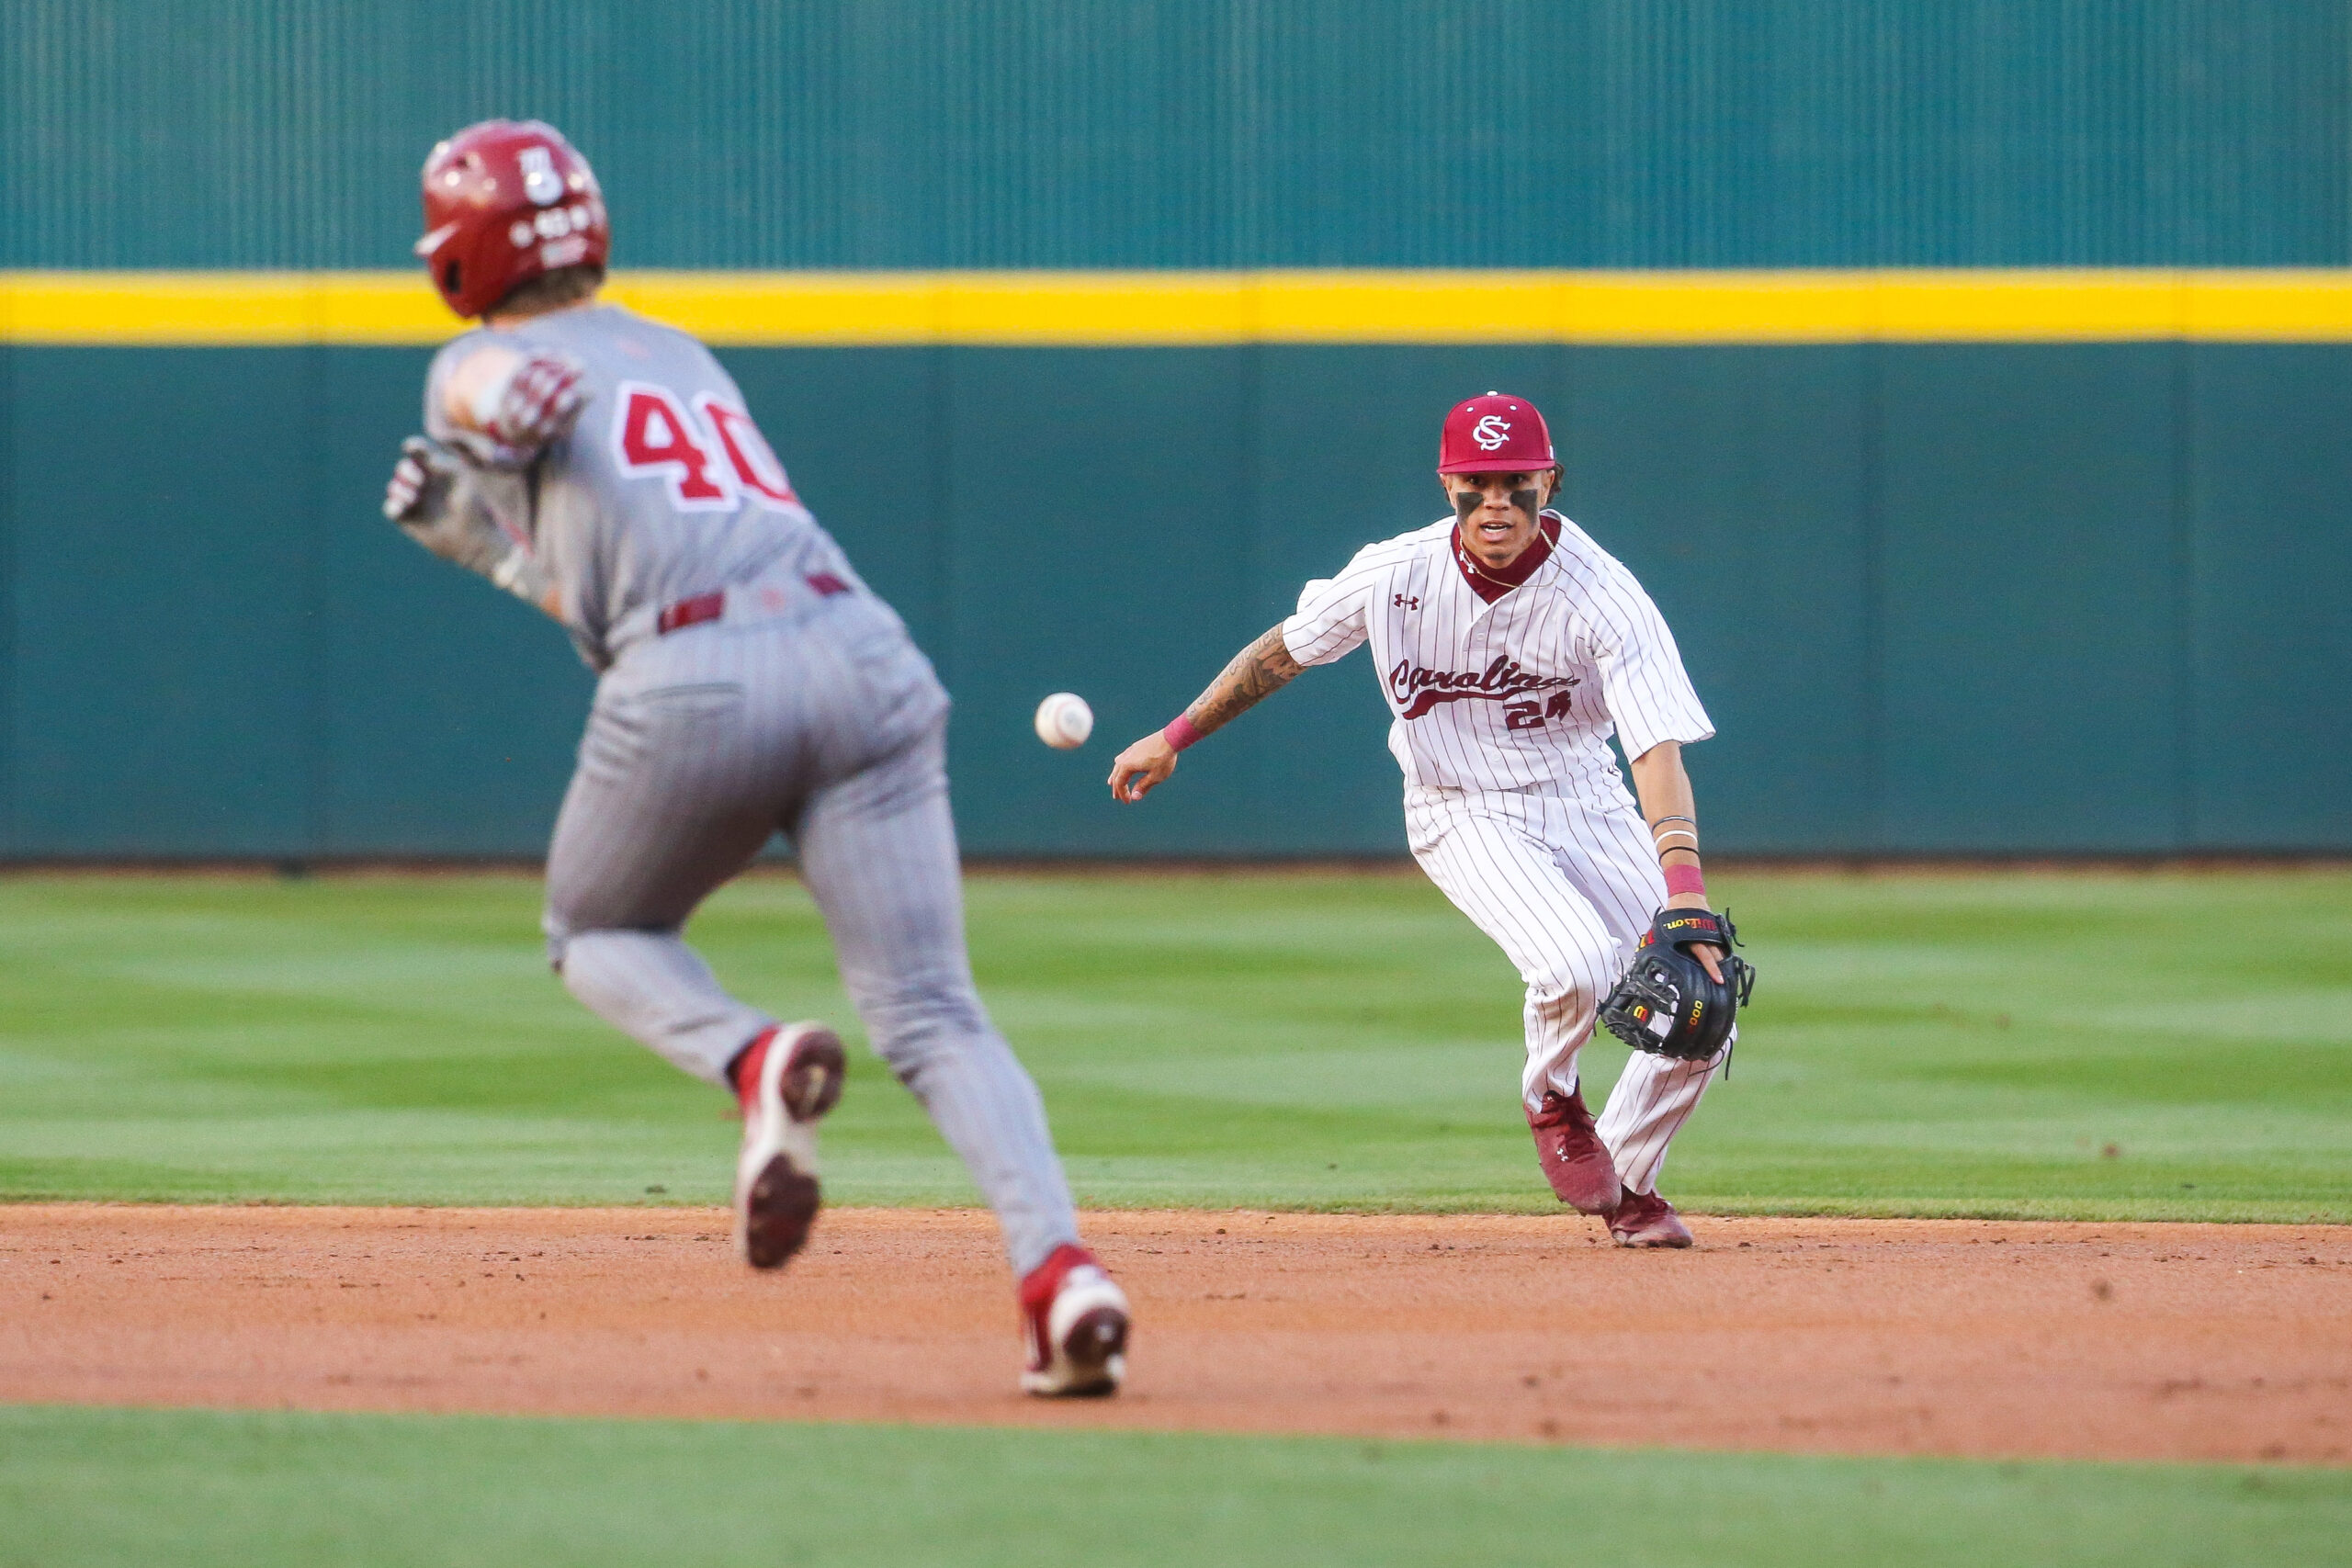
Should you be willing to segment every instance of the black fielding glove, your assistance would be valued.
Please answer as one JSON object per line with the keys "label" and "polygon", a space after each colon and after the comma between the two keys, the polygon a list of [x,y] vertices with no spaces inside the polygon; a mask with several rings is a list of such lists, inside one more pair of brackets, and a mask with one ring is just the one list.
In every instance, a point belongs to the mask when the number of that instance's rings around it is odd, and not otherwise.
{"label": "black fielding glove", "polygon": [[[1747,1001],[1754,981],[1754,967],[1733,953],[1738,938],[1728,915],[1693,908],[1660,909],[1626,971],[1600,1009],[1600,1018],[1611,1032],[1633,1048],[1679,1060],[1709,1061],[1722,1053],[1729,1041],[1738,1008]],[[1701,943],[1719,947],[1723,982],[1715,981],[1689,949]]]}

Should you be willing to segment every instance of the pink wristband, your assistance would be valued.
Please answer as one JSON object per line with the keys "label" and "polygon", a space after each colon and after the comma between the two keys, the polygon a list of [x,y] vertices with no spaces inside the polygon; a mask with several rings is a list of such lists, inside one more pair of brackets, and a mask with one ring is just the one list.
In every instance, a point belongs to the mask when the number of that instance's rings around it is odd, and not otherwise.
{"label": "pink wristband", "polygon": [[1670,897],[1690,894],[1697,894],[1703,897],[1705,892],[1702,870],[1698,864],[1677,863],[1663,867],[1666,886]]}
{"label": "pink wristband", "polygon": [[1204,739],[1203,735],[1192,723],[1187,716],[1181,714],[1166,726],[1160,734],[1174,750],[1181,751]]}

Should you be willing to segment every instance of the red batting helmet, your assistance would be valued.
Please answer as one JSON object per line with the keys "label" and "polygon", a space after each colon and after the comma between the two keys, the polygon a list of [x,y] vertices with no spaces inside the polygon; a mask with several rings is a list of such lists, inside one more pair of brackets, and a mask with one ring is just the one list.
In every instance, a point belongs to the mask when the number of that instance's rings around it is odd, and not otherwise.
{"label": "red batting helmet", "polygon": [[1439,473],[1474,473],[1537,472],[1555,467],[1556,461],[1545,420],[1531,402],[1494,391],[1459,402],[1448,414],[1442,433]]}
{"label": "red batting helmet", "polygon": [[494,119],[471,125],[434,147],[422,172],[424,234],[414,246],[444,299],[460,317],[480,317],[519,282],[564,266],[605,264],[610,244],[607,220],[595,177],[585,159],[553,128],[542,122]]}

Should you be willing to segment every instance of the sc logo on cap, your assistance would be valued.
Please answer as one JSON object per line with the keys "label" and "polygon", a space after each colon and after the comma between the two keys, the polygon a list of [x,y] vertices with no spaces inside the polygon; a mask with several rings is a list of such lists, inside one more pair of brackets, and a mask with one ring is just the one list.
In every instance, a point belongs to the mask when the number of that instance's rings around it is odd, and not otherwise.
{"label": "sc logo on cap", "polygon": [[1482,418],[1473,429],[1472,435],[1484,451],[1493,452],[1505,444],[1509,437],[1510,424],[1496,415],[1489,414]]}

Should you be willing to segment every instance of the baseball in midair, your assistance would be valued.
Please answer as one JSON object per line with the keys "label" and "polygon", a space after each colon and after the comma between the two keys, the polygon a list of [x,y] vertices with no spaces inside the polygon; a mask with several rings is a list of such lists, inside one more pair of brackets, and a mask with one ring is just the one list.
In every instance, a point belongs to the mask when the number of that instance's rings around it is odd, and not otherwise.
{"label": "baseball in midair", "polygon": [[1039,739],[1050,747],[1066,750],[1081,746],[1090,737],[1093,725],[1093,715],[1088,704],[1075,694],[1063,692],[1050,694],[1040,703],[1035,716],[1035,728]]}

